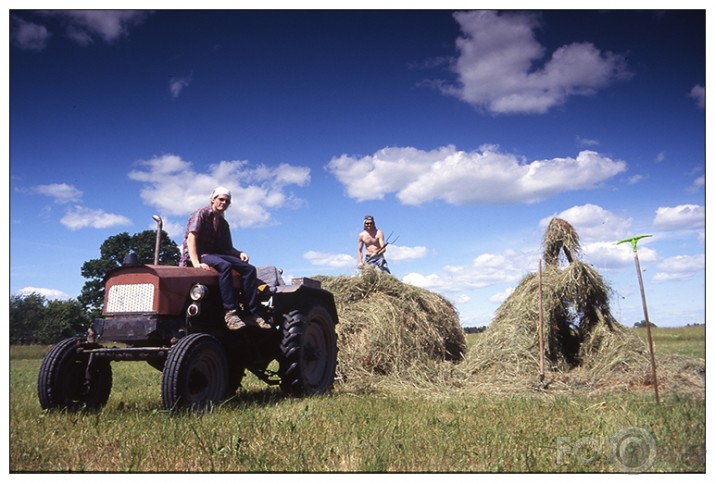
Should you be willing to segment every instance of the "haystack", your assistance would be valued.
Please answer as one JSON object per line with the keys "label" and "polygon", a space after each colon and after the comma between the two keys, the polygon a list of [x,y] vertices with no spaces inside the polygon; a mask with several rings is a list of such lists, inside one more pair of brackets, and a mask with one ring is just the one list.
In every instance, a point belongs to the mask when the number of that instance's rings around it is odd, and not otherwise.
{"label": "haystack", "polygon": [[[578,385],[597,386],[605,384],[644,385],[649,383],[649,363],[647,347],[639,337],[617,322],[612,315],[609,307],[610,289],[594,268],[577,259],[580,249],[579,237],[573,227],[564,220],[553,218],[545,233],[543,247],[544,263],[541,278],[543,331],[545,369],[555,381],[566,382],[569,386]],[[466,366],[476,380],[500,385],[504,390],[512,390],[520,386],[532,386],[538,375],[540,366],[539,323],[539,275],[533,273],[526,276],[498,310],[490,325],[470,351]]]}
{"label": "haystack", "polygon": [[358,384],[372,384],[375,377],[387,377],[409,384],[419,385],[425,382],[444,378],[444,371],[439,367],[447,361],[460,361],[467,349],[466,338],[454,306],[447,299],[433,292],[404,283],[391,275],[367,266],[358,275],[331,277],[322,276],[314,277],[322,282],[322,286],[334,294],[339,317],[338,332],[338,378]]}

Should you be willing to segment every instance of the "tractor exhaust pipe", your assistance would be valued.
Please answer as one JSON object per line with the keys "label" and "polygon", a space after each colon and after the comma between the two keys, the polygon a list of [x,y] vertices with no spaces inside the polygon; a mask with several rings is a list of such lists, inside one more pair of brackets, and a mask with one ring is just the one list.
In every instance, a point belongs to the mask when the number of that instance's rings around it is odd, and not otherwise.
{"label": "tractor exhaust pipe", "polygon": [[154,265],[159,265],[159,258],[161,238],[161,234],[163,227],[163,221],[161,217],[157,215],[153,215],[152,217],[157,224],[156,237],[155,249],[154,254]]}

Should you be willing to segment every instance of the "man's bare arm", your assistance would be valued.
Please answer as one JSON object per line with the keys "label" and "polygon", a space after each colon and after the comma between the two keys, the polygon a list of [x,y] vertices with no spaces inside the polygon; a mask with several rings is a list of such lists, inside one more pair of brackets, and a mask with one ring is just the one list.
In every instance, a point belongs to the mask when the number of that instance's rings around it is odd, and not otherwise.
{"label": "man's bare arm", "polygon": [[384,237],[384,233],[380,230],[378,230],[377,237],[378,239],[379,249],[384,251],[383,249],[385,248],[386,244]]}
{"label": "man's bare arm", "polygon": [[361,265],[362,261],[362,254],[364,243],[361,236],[359,236],[358,246],[358,250],[357,259],[358,265]]}

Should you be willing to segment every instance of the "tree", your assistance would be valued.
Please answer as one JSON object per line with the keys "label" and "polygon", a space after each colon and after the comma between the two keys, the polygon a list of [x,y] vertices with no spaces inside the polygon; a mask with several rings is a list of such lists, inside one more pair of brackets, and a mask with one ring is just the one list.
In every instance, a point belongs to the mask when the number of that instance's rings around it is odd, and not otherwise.
{"label": "tree", "polygon": [[37,293],[32,293],[24,296],[14,295],[10,297],[9,321],[10,343],[15,344],[33,343],[37,341],[41,320],[43,319],[46,301],[45,297]]}
{"label": "tree", "polygon": [[[108,272],[121,266],[125,256],[131,251],[135,252],[140,263],[153,264],[156,235],[156,231],[146,230],[131,236],[126,232],[111,236],[103,242],[100,248],[100,258],[87,261],[82,265],[81,272],[82,276],[88,279],[85,283],[78,299],[94,318],[101,310],[104,298],[104,279]],[[162,230],[159,258],[159,265],[178,265],[180,254],[178,247],[174,241],[170,239],[166,233]]]}
{"label": "tree", "polygon": [[15,295],[10,298],[9,324],[11,344],[27,344],[34,343],[51,344],[72,336],[86,333],[89,323],[89,319],[81,303],[77,299],[47,301],[45,297],[37,293],[21,296]]}
{"label": "tree", "polygon": [[82,335],[86,334],[89,327],[90,320],[82,304],[76,299],[65,300],[67,301],[55,300],[48,301],[45,310],[45,314],[38,332],[38,342],[43,343],[54,343],[73,336]]}

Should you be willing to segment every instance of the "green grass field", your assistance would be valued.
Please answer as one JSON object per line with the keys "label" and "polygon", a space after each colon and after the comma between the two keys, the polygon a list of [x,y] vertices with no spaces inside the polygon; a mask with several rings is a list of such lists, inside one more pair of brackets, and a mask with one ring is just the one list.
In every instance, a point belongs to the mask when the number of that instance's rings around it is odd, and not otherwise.
{"label": "green grass field", "polygon": [[[113,363],[114,387],[107,406],[99,412],[42,411],[37,400],[36,377],[45,347],[10,347],[10,472],[448,472],[705,472],[705,402],[702,396],[663,393],[659,405],[650,392],[616,393],[596,396],[578,393],[539,393],[508,396],[492,396],[454,389],[427,393],[402,389],[365,395],[346,384],[338,384],[329,395],[302,399],[286,397],[249,375],[237,396],[209,412],[172,415],[161,410],[161,373],[142,362]],[[682,354],[694,357],[705,357],[704,326],[653,330],[657,354]]]}
{"label": "green grass field", "polygon": [[[705,358],[705,325],[691,326],[677,328],[656,328],[652,329],[652,335],[654,343],[654,350],[656,354],[678,354],[685,355],[690,357]],[[646,328],[633,329],[643,340],[647,340]]]}

